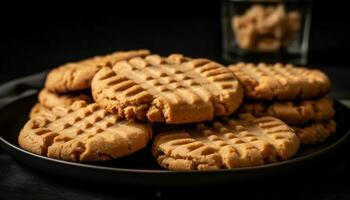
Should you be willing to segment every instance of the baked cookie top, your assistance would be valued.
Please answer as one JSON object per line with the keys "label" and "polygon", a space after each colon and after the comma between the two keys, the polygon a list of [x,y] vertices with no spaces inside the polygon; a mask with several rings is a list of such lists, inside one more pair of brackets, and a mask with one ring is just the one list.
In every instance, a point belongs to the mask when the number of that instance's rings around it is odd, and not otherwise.
{"label": "baked cookie top", "polygon": [[326,74],[318,70],[301,67],[296,67],[290,64],[284,65],[278,63],[271,65],[263,63],[260,63],[256,65],[251,63],[239,63],[234,65],[230,65],[229,69],[234,72],[243,85],[245,90],[245,94],[248,99],[263,100],[273,100],[271,99],[282,100],[307,99],[321,96],[327,93],[330,89],[331,82],[330,81]]}
{"label": "baked cookie top", "polygon": [[333,106],[333,100],[328,97],[322,97],[322,98],[310,100],[286,101],[273,101],[275,102],[267,101],[262,102],[252,101],[247,101],[243,103],[239,110],[240,113],[250,113],[254,115],[259,117],[264,116],[272,116],[280,119],[286,123],[290,125],[300,125],[305,124],[311,121],[327,121],[333,118],[335,112]]}
{"label": "baked cookie top", "polygon": [[96,102],[109,111],[115,113],[123,118],[130,119],[146,119],[152,122],[181,123],[186,123],[210,120],[215,116],[225,116],[230,114],[236,110],[242,102],[243,92],[241,87],[235,75],[227,68],[215,62],[205,59],[190,59],[178,54],[173,54],[165,58],[158,55],[150,55],[143,58],[138,57],[116,63],[112,68],[102,68],[95,76],[92,82],[92,94]]}
{"label": "baked cookie top", "polygon": [[82,91],[63,94],[59,94],[57,93],[51,92],[47,89],[44,88],[39,92],[38,99],[41,105],[45,106],[47,108],[52,108],[58,106],[68,106],[72,104],[76,101],[81,100],[85,101],[90,104],[93,100],[91,96],[90,91],[82,92]]}
{"label": "baked cookie top", "polygon": [[227,168],[230,169],[260,165],[281,160],[285,160],[293,156],[297,151],[299,147],[299,141],[293,130],[280,120],[272,117],[266,117],[256,118],[246,113],[238,118],[225,118],[211,122],[197,124],[195,128],[191,129],[161,133],[155,137],[153,144],[152,152],[159,164],[165,168],[172,170],[211,170]]}
{"label": "baked cookie top", "polygon": [[324,142],[327,138],[336,132],[336,123],[333,119],[328,121],[322,122],[315,122],[311,124],[304,126],[294,126],[292,127],[297,135],[299,139],[301,144],[308,145]]}
{"label": "baked cookie top", "polygon": [[58,67],[52,70],[47,76],[45,84],[45,88],[53,92],[60,93],[64,93],[90,88],[91,81],[96,72],[101,68],[107,66],[112,66],[115,62],[135,57],[148,55],[151,53],[147,50],[132,50],[130,51],[120,51],[110,54],[102,56],[97,56],[80,61],[68,63]]}
{"label": "baked cookie top", "polygon": [[108,160],[128,155],[145,147],[152,135],[151,127],[147,124],[143,124],[130,121],[118,121],[117,117],[103,109],[95,103],[87,105],[85,101],[78,101],[69,107],[55,107],[50,111],[39,115],[29,120],[21,131],[18,140],[20,146],[24,149],[33,153],[59,159],[70,161],[81,161],[83,162]]}

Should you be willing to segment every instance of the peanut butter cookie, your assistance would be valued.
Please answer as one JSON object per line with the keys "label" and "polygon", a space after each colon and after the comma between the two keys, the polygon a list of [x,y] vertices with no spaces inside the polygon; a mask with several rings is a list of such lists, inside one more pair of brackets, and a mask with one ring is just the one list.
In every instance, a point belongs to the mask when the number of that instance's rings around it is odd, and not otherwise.
{"label": "peanut butter cookie", "polygon": [[301,125],[307,123],[311,121],[327,121],[333,118],[335,112],[333,106],[333,100],[328,97],[322,97],[322,98],[311,100],[287,101],[280,102],[280,101],[275,102],[271,102],[267,101],[261,102],[249,101],[244,103],[240,108],[240,113],[250,113],[254,115],[259,117],[264,116],[272,116],[280,119],[286,123],[290,125]]}
{"label": "peanut butter cookie", "polygon": [[303,144],[313,144],[320,143],[324,142],[327,138],[336,132],[336,123],[334,120],[330,120],[326,122],[315,122],[309,125],[300,127],[294,126],[292,127],[297,135],[302,145]]}
{"label": "peanut butter cookie", "polygon": [[18,142],[21,147],[26,150],[34,153],[52,158],[78,162],[79,161],[84,162],[109,160],[128,155],[145,147],[152,135],[151,127],[147,124],[143,124],[130,121],[119,121],[115,115],[108,112],[95,103],[87,105],[85,101],[78,101],[69,107],[55,107],[50,111],[35,117],[29,120],[19,134]]}
{"label": "peanut butter cookie", "polygon": [[215,116],[227,116],[236,110],[242,102],[243,92],[240,84],[236,77],[230,70],[223,66],[207,59],[190,59],[178,54],[173,54],[166,58],[161,57],[158,55],[150,55],[143,58],[139,57],[130,59],[126,61],[117,62],[112,68],[102,68],[95,76],[92,82],[92,94],[96,102],[107,110],[127,119],[146,119],[152,122],[165,122],[169,124],[174,124],[196,122],[210,120]]}
{"label": "peanut butter cookie", "polygon": [[322,96],[330,90],[331,83],[326,74],[318,70],[300,67],[296,67],[291,65],[286,65],[278,64],[270,65],[263,63],[256,64],[246,63],[239,63],[234,65],[230,65],[229,69],[233,71],[244,86],[245,94],[248,99],[263,100],[283,100],[306,99],[318,97]]}
{"label": "peanut butter cookie", "polygon": [[52,108],[58,106],[68,106],[72,104],[76,101],[81,100],[85,101],[90,104],[93,100],[91,96],[90,91],[80,92],[82,91],[76,92],[74,92],[63,94],[54,93],[44,88],[40,92],[38,96],[39,103],[47,108]]}
{"label": "peanut butter cookie", "polygon": [[266,117],[256,118],[251,115],[245,114],[236,119],[232,118],[224,118],[219,121],[208,122],[207,124],[201,123],[197,124],[195,128],[179,131],[165,132],[157,135],[153,143],[152,151],[159,164],[165,168],[172,170],[204,170],[231,169],[243,167],[255,166],[287,159],[293,156],[297,151],[299,147],[299,141],[293,130],[280,120],[272,117]]}

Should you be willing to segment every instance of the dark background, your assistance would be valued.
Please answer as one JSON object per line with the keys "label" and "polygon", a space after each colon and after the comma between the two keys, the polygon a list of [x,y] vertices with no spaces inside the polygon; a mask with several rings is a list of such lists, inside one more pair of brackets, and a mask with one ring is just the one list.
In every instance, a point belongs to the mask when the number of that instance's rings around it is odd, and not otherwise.
{"label": "dark background", "polygon": [[[147,1],[120,3],[113,5],[104,4],[90,5],[86,7],[74,5],[53,5],[49,8],[26,9],[25,6],[12,12],[1,13],[1,57],[0,82],[54,67],[66,62],[80,59],[99,54],[108,53],[117,50],[124,50],[142,48],[147,48],[164,55],[174,52],[179,52],[192,56],[208,57],[220,61],[221,57],[220,1],[167,1],[163,3]],[[332,68],[336,64],[346,66],[348,62],[348,53],[350,49],[348,6],[342,6],[338,3],[329,3],[329,1],[313,1],[313,14],[310,42],[310,48],[309,65],[316,67],[320,65]]]}
{"label": "dark background", "polygon": [[[47,8],[28,8],[24,5],[1,13],[0,74],[0,84],[12,79],[55,67],[65,62],[77,60],[98,54],[108,53],[117,50],[122,50],[146,48],[163,55],[176,52],[195,57],[207,57],[221,62],[220,1],[198,1],[194,2],[168,1],[153,3],[149,1],[138,2],[134,1],[129,3],[119,3],[112,5],[95,2],[87,5],[51,5]],[[171,191],[161,192],[157,189],[138,189],[136,193],[130,188],[107,186],[99,190],[93,184],[50,177],[33,171],[17,163],[7,154],[0,150],[0,199],[72,199],[76,198],[95,199],[113,199],[119,197],[137,196],[142,198],[156,198],[160,196],[173,197],[174,192],[178,195],[177,191]],[[337,98],[346,99],[350,98],[349,89],[350,82],[349,49],[350,51],[348,6],[328,1],[314,1],[313,5],[312,24],[310,41],[309,66],[320,68],[328,73],[333,82],[332,96]],[[247,197],[261,193],[261,199],[269,195],[270,199],[313,199],[350,199],[350,187],[347,181],[349,177],[349,161],[346,157],[348,149],[342,149],[344,151],[326,164],[339,163],[335,168],[327,165],[317,171],[313,171],[312,177],[301,174],[293,179],[283,178],[275,180],[271,183],[255,183],[254,191],[246,190],[251,186],[227,186],[224,193],[219,187],[213,190],[205,189],[199,190],[204,197],[210,196],[215,197],[221,194],[232,194],[232,198],[239,194]],[[295,185],[290,183],[296,181]]]}

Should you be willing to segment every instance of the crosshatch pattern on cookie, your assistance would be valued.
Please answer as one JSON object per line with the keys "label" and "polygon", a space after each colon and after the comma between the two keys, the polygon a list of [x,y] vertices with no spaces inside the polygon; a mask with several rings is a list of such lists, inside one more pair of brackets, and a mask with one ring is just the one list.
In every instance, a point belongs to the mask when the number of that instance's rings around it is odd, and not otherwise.
{"label": "crosshatch pattern on cookie", "polygon": [[71,107],[55,107],[51,112],[47,112],[36,117],[29,121],[22,130],[19,137],[19,143],[21,147],[34,153],[47,156],[53,158],[71,161],[97,161],[108,160],[130,154],[146,146],[147,142],[151,137],[151,131],[149,126],[133,122],[121,121],[114,115],[101,108],[96,103],[87,105],[85,101],[79,101],[74,103]]}
{"label": "crosshatch pattern on cookie", "polygon": [[281,100],[293,100],[299,98],[304,99],[321,96],[329,91],[330,87],[330,80],[322,71],[300,67],[296,67],[288,64],[284,65],[278,63],[273,65],[269,65],[264,63],[255,64],[247,63],[239,63],[228,67],[234,72],[240,80],[245,88],[245,93],[247,97],[251,99],[266,100],[276,99]]}
{"label": "crosshatch pattern on cookie", "polygon": [[255,166],[287,159],[294,155],[298,149],[299,145],[299,141],[294,133],[288,126],[278,119],[270,117],[253,118],[249,115],[249,119],[245,116],[240,119],[233,119],[225,118],[220,121],[216,121],[206,124],[202,123],[198,124],[195,130],[178,131],[162,133],[157,136],[153,144],[153,153],[160,165],[171,170],[207,170],[227,168],[230,169],[242,167]]}
{"label": "crosshatch pattern on cookie", "polygon": [[147,118],[151,121],[173,123],[192,122],[212,119],[214,115],[217,116],[224,116],[229,114],[236,110],[242,99],[242,91],[236,78],[232,72],[221,65],[206,59],[190,59],[178,54],[174,54],[165,59],[157,55],[151,55],[144,58],[134,58],[127,61],[118,62],[112,69],[106,68],[100,70],[94,79],[92,85],[93,95],[96,101],[108,110],[118,114],[128,119],[133,118]]}

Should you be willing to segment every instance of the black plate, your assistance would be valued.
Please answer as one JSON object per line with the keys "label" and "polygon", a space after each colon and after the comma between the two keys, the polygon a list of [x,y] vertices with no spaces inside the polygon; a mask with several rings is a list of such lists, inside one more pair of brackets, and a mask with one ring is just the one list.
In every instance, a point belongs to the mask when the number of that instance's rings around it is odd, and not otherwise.
{"label": "black plate", "polygon": [[61,176],[72,177],[94,181],[108,183],[114,183],[136,185],[159,186],[165,186],[180,185],[184,186],[220,184],[255,180],[259,178],[272,177],[298,170],[303,170],[304,167],[309,166],[328,152],[334,150],[342,144],[350,134],[349,129],[350,125],[344,119],[350,115],[350,110],[339,102],[335,102],[336,115],[335,119],[338,125],[337,129],[337,133],[332,136],[324,143],[319,145],[302,147],[297,154],[292,159],[285,161],[261,166],[229,170],[225,170],[202,172],[198,171],[190,172],[177,172],[165,170],[159,167],[151,155],[149,147],[136,153],[136,154],[112,161],[96,163],[85,164],[62,161],[41,156],[23,150],[18,146],[17,139],[20,129],[28,119],[28,114],[32,106],[36,100],[36,95],[32,95],[19,99],[0,109],[0,131],[1,129],[0,145],[15,158],[22,163],[32,168],[45,172]]}

